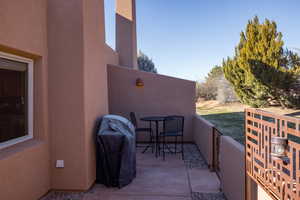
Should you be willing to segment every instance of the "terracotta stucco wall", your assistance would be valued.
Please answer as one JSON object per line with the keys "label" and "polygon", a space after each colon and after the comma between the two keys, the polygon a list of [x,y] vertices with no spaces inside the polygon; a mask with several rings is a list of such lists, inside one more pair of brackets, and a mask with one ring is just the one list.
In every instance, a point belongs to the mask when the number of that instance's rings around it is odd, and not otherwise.
{"label": "terracotta stucco wall", "polygon": [[[84,126],[84,121],[83,63],[83,21],[82,17],[83,13],[82,9],[83,5],[81,0],[68,1],[52,0],[48,2],[48,31],[49,53],[49,105],[51,148],[51,187],[54,189],[83,189],[87,187],[87,171]],[[61,169],[54,168],[56,160],[64,160],[65,164],[65,168]]]}
{"label": "terracotta stucco wall", "polygon": [[116,51],[118,52],[119,56],[120,65],[123,67],[138,69],[137,62],[137,44],[136,21],[136,0],[116,0]]}
{"label": "terracotta stucco wall", "polygon": [[[248,176],[246,176],[246,186],[245,190],[246,194],[246,199],[249,200],[260,200],[260,198],[258,198],[259,194],[257,193],[259,193],[258,188],[259,187],[254,180],[253,180]],[[268,200],[263,198],[262,198],[262,200]]]}
{"label": "terracotta stucco wall", "polygon": [[214,126],[209,122],[200,116],[199,115],[195,115],[193,123],[193,133],[194,141],[197,145],[199,149],[204,157],[207,163],[211,166],[213,161],[213,138],[212,140],[213,128]]}
{"label": "terracotta stucco wall", "polygon": [[[221,182],[222,190],[226,196],[230,200],[240,200],[245,199],[245,178],[244,155],[244,147],[229,136],[221,136],[220,147],[219,163],[221,175]],[[212,153],[213,149],[213,143],[212,139],[213,129],[214,125],[209,122],[200,116],[196,115],[194,119],[194,140],[205,159],[210,166],[212,163],[213,157]],[[247,196],[248,200],[257,200],[257,187],[256,183],[249,178],[247,178]]]}
{"label": "terracotta stucco wall", "polygon": [[[49,75],[50,117],[51,143],[51,158],[52,186],[54,189],[77,190],[86,190],[92,185],[95,179],[95,148],[94,143],[95,123],[97,118],[108,113],[107,77],[106,62],[118,63],[118,56],[112,50],[108,49],[105,43],[104,14],[104,4],[103,0],[91,0],[87,1],[77,0],[71,1],[51,0],[49,3],[48,13],[49,37],[49,61],[50,71]],[[55,168],[55,160],[65,160],[65,167],[62,169]]]}
{"label": "terracotta stucco wall", "polygon": [[50,188],[49,152],[48,139],[48,122],[47,99],[47,48],[46,0],[29,0],[25,1],[13,0],[0,0],[0,22],[1,26],[0,31],[0,51],[30,58],[34,60],[34,139],[0,150],[0,200],[32,200],[37,199],[47,192]]}
{"label": "terracotta stucco wall", "polygon": [[115,52],[108,47],[105,42],[104,10],[104,5],[103,0],[90,0],[88,1],[84,1],[84,28],[83,26],[84,34],[84,63],[83,67],[84,71],[84,103],[85,125],[84,134],[85,132],[86,151],[87,155],[86,160],[88,172],[87,177],[87,182],[90,186],[95,180],[96,173],[95,162],[95,143],[94,139],[96,119],[108,113],[108,103],[107,80],[107,70],[106,63],[118,63],[118,58]]}
{"label": "terracotta stucco wall", "polygon": [[[195,112],[195,104],[194,100],[195,90],[195,84],[194,82],[151,73],[143,72],[142,71],[109,65],[108,68],[108,83],[109,105],[109,109],[110,113],[124,116],[128,118],[131,111],[137,112],[138,116],[161,115],[185,115],[185,141],[193,141],[192,126],[192,122]],[[138,88],[134,85],[137,78],[141,78],[144,82],[144,88]]]}
{"label": "terracotta stucco wall", "polygon": [[220,142],[220,161],[221,183],[222,189],[224,193],[229,200],[240,200],[245,198],[245,158],[244,147],[239,143],[230,137],[228,136],[222,136]]}

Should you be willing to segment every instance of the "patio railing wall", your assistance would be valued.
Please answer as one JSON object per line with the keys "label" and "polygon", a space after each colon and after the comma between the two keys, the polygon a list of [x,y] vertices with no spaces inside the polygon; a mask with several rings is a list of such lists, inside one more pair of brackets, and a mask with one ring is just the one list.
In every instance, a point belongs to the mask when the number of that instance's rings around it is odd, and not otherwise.
{"label": "patio railing wall", "polygon": [[239,143],[230,137],[228,136],[221,136],[220,145],[220,152],[219,156],[220,160],[219,159],[220,165],[220,173],[221,187],[223,192],[228,200],[240,200],[245,199],[245,168],[244,151],[244,147]]}
{"label": "patio railing wall", "polygon": [[230,137],[229,136],[225,136],[212,124],[197,114],[194,119],[194,141],[197,145],[203,156],[207,162],[211,170],[216,172],[220,179],[222,191],[229,200],[241,200],[245,198],[245,170],[244,151],[244,147],[239,143]]}
{"label": "patio railing wall", "polygon": [[213,163],[213,135],[214,125],[209,122],[200,116],[198,115],[196,115],[194,119],[194,141],[197,145],[202,155],[211,169],[212,169]]}

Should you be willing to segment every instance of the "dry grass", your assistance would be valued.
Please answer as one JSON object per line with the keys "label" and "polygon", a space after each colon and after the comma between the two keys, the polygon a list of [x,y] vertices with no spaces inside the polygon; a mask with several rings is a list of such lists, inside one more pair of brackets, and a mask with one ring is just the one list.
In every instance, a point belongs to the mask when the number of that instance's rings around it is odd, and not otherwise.
{"label": "dry grass", "polygon": [[[232,137],[239,142],[243,144],[244,142],[244,109],[248,107],[248,106],[238,103],[224,104],[220,104],[216,101],[204,101],[197,104],[197,113],[212,123],[224,134]],[[288,115],[296,117],[300,117],[300,110],[287,109],[283,109],[280,107],[271,107],[267,108],[260,108],[263,110],[274,113],[282,115]]]}
{"label": "dry grass", "polygon": [[220,104],[216,101],[204,101],[196,104],[197,109],[197,113],[201,115],[212,114],[223,113],[240,112],[244,112],[244,109],[248,107],[248,106],[239,103],[221,104]]}

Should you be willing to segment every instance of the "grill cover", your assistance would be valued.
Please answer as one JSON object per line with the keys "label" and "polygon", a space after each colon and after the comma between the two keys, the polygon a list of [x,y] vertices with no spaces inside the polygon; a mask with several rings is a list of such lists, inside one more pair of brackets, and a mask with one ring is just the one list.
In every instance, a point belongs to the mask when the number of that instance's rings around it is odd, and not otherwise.
{"label": "grill cover", "polygon": [[96,137],[97,155],[97,167],[96,182],[106,185],[108,187],[118,187],[120,188],[129,184],[135,178],[136,174],[136,163],[135,140],[135,129],[131,122],[125,118],[115,115],[105,115],[103,118]]}

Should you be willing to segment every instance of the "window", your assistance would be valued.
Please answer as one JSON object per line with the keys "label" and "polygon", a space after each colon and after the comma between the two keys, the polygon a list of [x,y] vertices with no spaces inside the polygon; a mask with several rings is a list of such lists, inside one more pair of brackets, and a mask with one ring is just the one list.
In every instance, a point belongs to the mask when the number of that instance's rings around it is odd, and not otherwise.
{"label": "window", "polygon": [[33,61],[29,59],[16,56],[0,52],[0,149],[33,138]]}

